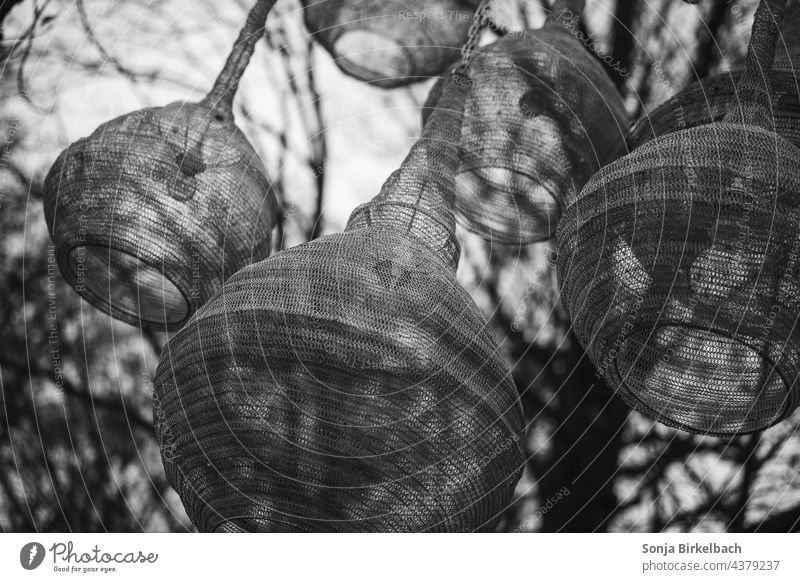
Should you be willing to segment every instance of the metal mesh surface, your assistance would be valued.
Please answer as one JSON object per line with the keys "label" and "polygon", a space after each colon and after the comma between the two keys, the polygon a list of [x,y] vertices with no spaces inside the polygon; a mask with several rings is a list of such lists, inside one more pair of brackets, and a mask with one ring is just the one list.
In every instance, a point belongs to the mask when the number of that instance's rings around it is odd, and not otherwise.
{"label": "metal mesh surface", "polygon": [[[763,429],[786,417],[800,402],[796,381],[800,367],[800,334],[796,323],[800,301],[800,151],[783,138],[756,123],[767,110],[753,95],[759,95],[752,73],[740,86],[741,100],[735,100],[723,121],[677,131],[655,138],[597,173],[563,217],[558,230],[558,275],[564,303],[577,335],[606,379],[632,407],[661,422],[691,431],[712,434],[736,434]],[[749,71],[769,69],[761,56],[753,67],[754,54],[776,46],[769,42],[772,18],[767,9],[778,15],[781,3],[761,2],[748,58]]]}
{"label": "metal mesh surface", "polygon": [[200,103],[173,103],[166,106],[141,110],[111,120],[62,151],[49,172],[44,183],[44,209],[50,235],[56,247],[56,257],[63,276],[87,301],[121,321],[174,331],[239,268],[268,256],[277,203],[263,166],[254,149],[233,122],[232,102],[236,87],[274,0],[257,3],[210,95]]}
{"label": "metal mesh surface", "polygon": [[478,51],[472,65],[474,86],[466,107],[460,166],[456,178],[457,189],[456,206],[457,218],[469,229],[492,241],[511,244],[528,243],[548,239],[554,234],[561,212],[595,171],[623,149],[628,122],[620,96],[607,74],[582,44],[560,25],[550,22],[541,29],[512,33]]}
{"label": "metal mesh surface", "polygon": [[330,53],[341,70],[353,77],[386,88],[404,85],[442,73],[447,65],[458,58],[461,45],[466,41],[473,11],[480,0],[385,0],[378,2],[371,0],[303,0],[305,22],[308,29],[315,39]]}
{"label": "metal mesh surface", "polygon": [[154,383],[157,432],[167,474],[195,524],[202,531],[462,531],[490,530],[510,499],[524,463],[522,438],[523,422],[516,392],[488,326],[470,297],[454,278],[458,255],[451,213],[463,90],[455,89],[445,97],[401,168],[391,176],[375,200],[355,211],[344,233],[327,236],[277,254],[234,275],[164,349]]}

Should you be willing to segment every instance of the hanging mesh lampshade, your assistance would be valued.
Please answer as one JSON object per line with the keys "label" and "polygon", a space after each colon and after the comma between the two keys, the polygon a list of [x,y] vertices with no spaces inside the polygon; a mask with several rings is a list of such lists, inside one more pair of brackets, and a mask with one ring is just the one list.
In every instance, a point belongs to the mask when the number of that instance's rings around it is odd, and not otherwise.
{"label": "hanging mesh lampshade", "polygon": [[[723,120],[731,100],[738,98],[736,88],[742,76],[742,71],[734,71],[709,77],[691,84],[637,122],[628,138],[628,149],[633,150],[653,138],[670,132]],[[772,90],[771,108],[777,133],[800,148],[800,86],[791,62],[800,67],[800,57],[796,56],[800,38],[800,1],[793,0],[782,24],[776,52],[775,65],[770,75]]]}
{"label": "hanging mesh lampshade", "polygon": [[165,106],[140,110],[111,120],[62,151],[46,177],[44,192],[45,216],[61,272],[78,293],[95,306],[121,320],[158,329],[177,330],[238,268],[268,256],[277,204],[261,160],[233,120],[232,104],[237,85],[259,38],[274,0],[260,0],[252,9],[234,47],[211,92],[199,103],[176,102]]}
{"label": "hanging mesh lampshade", "polygon": [[158,437],[167,474],[195,525],[202,531],[466,531],[491,529],[508,503],[523,466],[522,419],[517,393],[488,327],[474,302],[455,279],[459,251],[451,210],[464,89],[455,85],[445,94],[416,145],[374,200],[354,211],[344,233],[323,237],[277,254],[234,275],[165,348],[154,380]]}
{"label": "hanging mesh lampshade", "polygon": [[306,25],[310,33],[331,55],[341,70],[352,77],[385,88],[401,86],[442,73],[448,65],[458,58],[460,45],[466,40],[474,9],[479,0],[383,0],[379,2],[372,0],[302,0]]}
{"label": "hanging mesh lampshade", "polygon": [[779,22],[783,14],[782,0],[762,0],[757,9],[745,75],[723,121],[674,132],[654,139],[599,171],[564,215],[558,229],[558,275],[563,303],[573,322],[574,331],[605,378],[632,407],[661,422],[692,432],[721,435],[759,431],[785,418],[800,402],[797,379],[800,368],[800,333],[795,322],[800,308],[800,238],[800,150],[771,130],[770,96],[761,71],[770,71],[777,33],[773,17]]}
{"label": "hanging mesh lampshade", "polygon": [[466,106],[460,166],[457,175],[456,212],[460,222],[468,229],[498,243],[524,244],[548,239],[554,234],[561,212],[595,171],[622,150],[628,126],[627,116],[619,93],[602,67],[570,30],[584,2],[555,2],[550,17],[543,28],[511,33],[478,51],[472,64],[475,85]]}

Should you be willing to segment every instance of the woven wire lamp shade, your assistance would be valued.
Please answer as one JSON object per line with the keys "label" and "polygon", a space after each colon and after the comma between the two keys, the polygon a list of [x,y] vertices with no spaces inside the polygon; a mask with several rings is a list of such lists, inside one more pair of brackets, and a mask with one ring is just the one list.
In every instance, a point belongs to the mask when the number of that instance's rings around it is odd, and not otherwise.
{"label": "woven wire lamp shade", "polygon": [[573,322],[574,331],[605,378],[632,407],[661,422],[692,432],[721,435],[759,431],[785,418],[799,403],[797,376],[800,371],[800,334],[795,322],[800,307],[798,222],[800,218],[800,150],[770,130],[769,95],[759,71],[769,71],[777,33],[772,19],[782,17],[781,1],[763,0],[757,10],[746,73],[724,121],[673,132],[654,139],[596,173],[564,215],[558,229],[558,274],[563,303]]}
{"label": "woven wire lamp shade", "polygon": [[512,33],[481,49],[472,62],[474,86],[465,110],[461,160],[457,175],[456,214],[465,227],[489,240],[506,244],[525,244],[548,239],[553,235],[561,213],[595,172],[623,147],[628,123],[621,97],[605,71],[581,43],[558,21],[549,20],[542,29]]}
{"label": "woven wire lamp shade", "polygon": [[341,70],[352,77],[385,88],[397,87],[440,74],[459,56],[459,50],[466,40],[474,9],[479,0],[339,0],[302,0],[306,25],[311,34],[331,55]]}
{"label": "woven wire lamp shade", "polygon": [[378,197],[354,212],[344,233],[323,237],[277,254],[235,274],[165,347],[155,379],[155,416],[166,474],[200,531],[467,531],[491,529],[508,503],[523,466],[522,419],[517,394],[489,330],[474,302],[454,278],[459,250],[451,212],[463,89],[452,87],[401,168],[389,178]]}
{"label": "woven wire lamp shade", "polygon": [[61,273],[81,296],[98,308],[125,322],[159,329],[174,330],[180,328],[200,305],[218,290],[224,280],[246,264],[268,257],[277,204],[264,168],[252,146],[233,122],[232,103],[238,82],[264,28],[266,17],[275,0],[260,0],[252,10],[232,52],[211,93],[199,103],[176,102],[162,107],[143,109],[109,121],[62,152],[46,176],[44,194],[45,216]]}

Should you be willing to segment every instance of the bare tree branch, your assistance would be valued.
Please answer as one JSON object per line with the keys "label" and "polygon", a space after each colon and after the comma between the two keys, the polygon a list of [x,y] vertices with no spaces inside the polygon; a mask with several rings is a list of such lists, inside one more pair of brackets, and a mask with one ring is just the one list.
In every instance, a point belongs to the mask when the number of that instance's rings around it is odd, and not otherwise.
{"label": "bare tree branch", "polygon": [[729,12],[729,2],[711,2],[709,7],[710,12],[706,23],[701,20],[698,27],[697,35],[699,39],[698,46],[692,61],[691,71],[697,80],[707,77],[718,56],[717,41],[718,32],[725,22]]}

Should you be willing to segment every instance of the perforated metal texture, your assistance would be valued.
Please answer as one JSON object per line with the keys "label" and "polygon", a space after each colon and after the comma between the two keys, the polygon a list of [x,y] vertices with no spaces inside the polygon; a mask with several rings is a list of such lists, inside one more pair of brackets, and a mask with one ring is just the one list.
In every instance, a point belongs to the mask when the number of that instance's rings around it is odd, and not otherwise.
{"label": "perforated metal texture", "polygon": [[[326,237],[237,272],[224,288],[170,344],[157,374],[158,401],[172,438],[174,460],[164,459],[168,474],[194,523],[203,531],[231,528],[252,531],[463,531],[491,528],[512,494],[522,460],[519,417],[514,390],[483,319],[468,297],[426,247],[389,229],[375,228]],[[162,445],[169,440],[161,428]]]}
{"label": "perforated metal texture", "polygon": [[[561,26],[551,22],[543,28],[511,34],[483,48],[476,54],[472,64],[473,89],[466,106],[460,166],[456,178],[456,216],[465,227],[492,241],[510,244],[528,243],[548,239],[554,234],[561,212],[595,171],[623,150],[628,121],[620,96],[607,74],[580,42]],[[433,104],[438,95],[435,90],[429,98]],[[427,103],[423,119],[431,107]]]}
{"label": "perforated metal texture", "polygon": [[355,78],[386,88],[401,86],[442,73],[447,66],[458,58],[461,45],[466,41],[473,12],[480,0],[385,0],[378,2],[367,0],[303,0],[305,22],[310,33],[331,55],[342,71]]}
{"label": "perforated metal texture", "polygon": [[800,342],[796,322],[800,305],[800,229],[800,151],[787,140],[753,122],[768,111],[752,97],[759,94],[754,83],[735,101],[723,121],[674,132],[655,138],[599,171],[584,188],[578,201],[567,209],[558,230],[558,276],[564,304],[576,334],[607,381],[634,408],[663,423],[694,432],[719,435],[751,432],[765,428],[785,418],[800,402],[797,383]]}
{"label": "perforated metal texture", "polygon": [[522,415],[516,390],[488,327],[474,303],[454,278],[458,255],[453,230],[452,204],[463,91],[448,92],[401,168],[390,177],[375,200],[355,211],[345,233],[327,236],[277,254],[235,274],[165,347],[154,381],[156,427],[167,476],[182,499],[189,515],[200,531],[490,531],[509,501],[524,464]]}
{"label": "perforated metal texture", "polygon": [[143,109],[111,120],[61,153],[44,181],[44,212],[61,272],[74,289],[96,307],[127,323],[174,331],[238,269],[269,254],[277,203],[263,166],[249,142],[234,124],[232,106],[238,83],[263,32],[266,18],[276,0],[257,0],[210,93],[200,103],[173,103],[163,107]]}
{"label": "perforated metal texture", "polygon": [[[175,103],[162,107],[139,111],[107,122],[89,136],[74,143],[59,156],[45,179],[45,215],[61,272],[71,285],[92,304],[126,322],[171,330],[178,329],[198,307],[217,291],[224,280],[242,267],[269,255],[277,204],[260,159],[242,133],[230,121],[216,121],[210,108],[197,104]],[[82,262],[83,246],[93,248]],[[163,299],[157,275],[164,278],[160,285],[167,293]]]}

